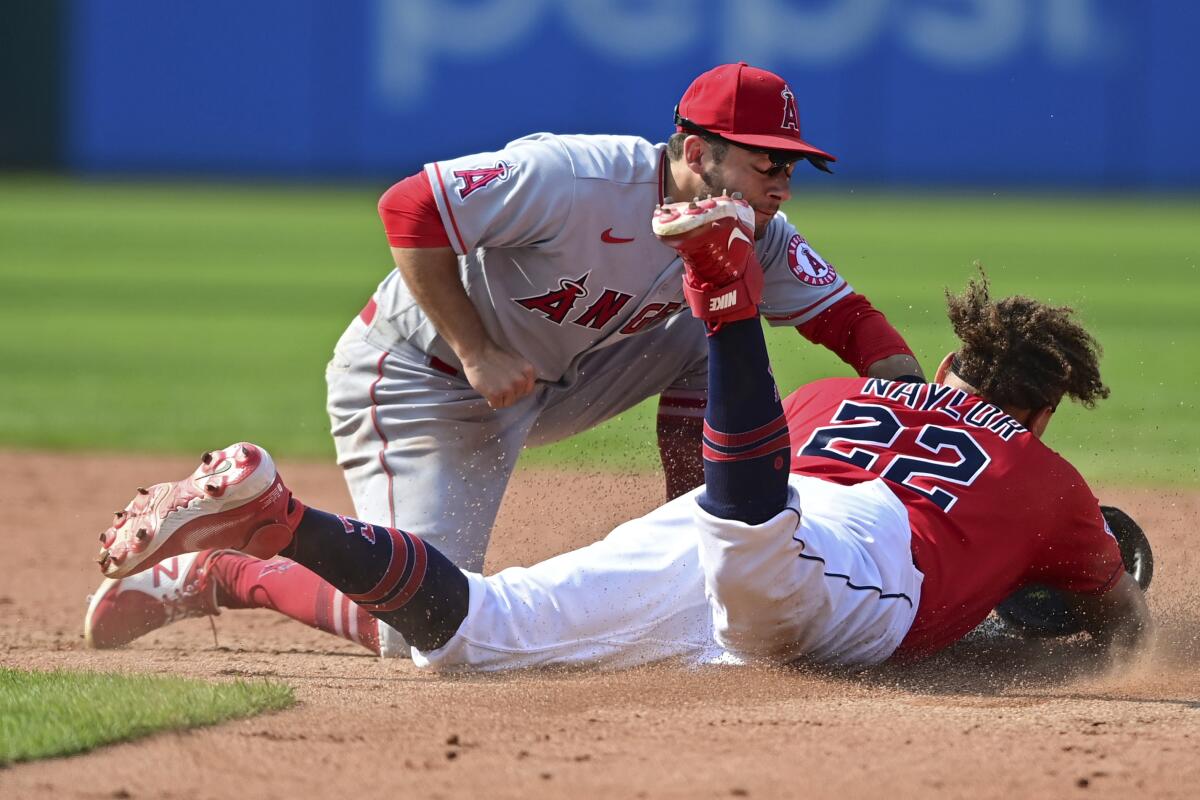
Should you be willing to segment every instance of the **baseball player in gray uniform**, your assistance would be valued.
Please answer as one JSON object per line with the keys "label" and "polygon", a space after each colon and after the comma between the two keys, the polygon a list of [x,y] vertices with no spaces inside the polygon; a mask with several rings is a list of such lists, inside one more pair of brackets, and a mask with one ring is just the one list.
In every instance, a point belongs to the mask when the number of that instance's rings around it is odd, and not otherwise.
{"label": "baseball player in gray uniform", "polygon": [[741,199],[724,196],[654,209],[653,231],[685,261],[684,293],[690,312],[705,324],[711,365],[703,436],[704,486],[612,531],[604,540],[536,564],[487,576],[460,570],[422,536],[309,508],[289,492],[265,450],[247,442],[208,452],[190,477],[141,489],[102,535],[97,561],[108,578],[89,603],[84,636],[92,647],[116,647],[182,617],[215,614],[219,608],[269,607],[388,655],[400,655],[402,635],[416,664],[440,669],[483,671],[552,665],[628,666],[666,658],[867,664],[926,656],[962,637],[1013,591],[1036,580],[1055,590],[1067,615],[1107,654],[1120,655],[1145,643],[1152,625],[1141,589],[1101,508],[1077,471],[1040,441],[1063,398],[1089,405],[1109,394],[1098,370],[1099,346],[1064,310],[1019,297],[993,303],[984,280],[947,304],[962,347],[943,358],[935,384],[852,378],[815,381],[780,401],[757,314],[765,282],[753,248],[753,209]]}
{"label": "baseball player in gray uniform", "polygon": [[796,162],[806,160],[823,170],[834,157],[802,140],[794,94],[780,76],[742,64],[727,64],[695,79],[676,109],[677,133],[664,145],[635,137],[534,134],[495,151],[434,163],[388,190],[379,205],[396,265],[339,341],[327,371],[328,405],[337,451],[360,519],[418,533],[465,570],[480,571],[498,506],[522,446],[553,442],[590,428],[652,396],[660,395],[658,431],[669,495],[674,497],[703,482],[700,442],[705,402],[707,352],[703,327],[684,310],[680,256],[652,235],[649,212],[665,199],[739,192],[754,209],[755,251],[766,275],[761,312],[772,325],[787,325],[837,353],[861,374],[887,378],[923,375],[909,348],[886,319],[815,251],[780,211]]}

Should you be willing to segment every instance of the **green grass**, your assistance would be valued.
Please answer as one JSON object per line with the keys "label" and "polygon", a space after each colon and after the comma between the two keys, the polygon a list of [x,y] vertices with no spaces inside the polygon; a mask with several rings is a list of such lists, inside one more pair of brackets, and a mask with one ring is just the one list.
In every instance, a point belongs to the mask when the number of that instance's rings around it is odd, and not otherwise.
{"label": "green grass", "polygon": [[190,728],[287,708],[295,703],[291,688],[277,683],[239,681],[215,684],[173,677],[62,671],[33,672],[0,667],[0,766],[22,761],[81,753],[102,745],[139,738],[158,731]]}
{"label": "green grass", "polygon": [[[374,204],[382,187],[235,187],[172,183],[110,184],[6,177],[0,184],[0,361],[4,383],[0,412],[0,444],[35,448],[198,451],[242,438],[260,441],[282,456],[333,458],[324,409],[323,366],[340,331],[391,267]],[[1200,240],[1197,199],[941,194],[844,193],[809,195],[800,183],[788,214],[824,256],[891,317],[929,372],[954,343],[944,316],[943,287],[962,288],[977,259],[987,266],[997,294],[1023,293],[1076,307],[1107,349],[1103,368],[1114,395],[1093,412],[1067,406],[1057,416],[1047,440],[1097,482],[1200,484],[1195,455],[1200,447],[1195,398],[1200,387],[1200,331],[1195,306]],[[651,469],[656,462],[651,404],[582,437],[526,455],[526,463],[591,465],[601,469]],[[838,360],[784,329],[770,335],[777,376],[785,390],[811,378],[849,372]]]}

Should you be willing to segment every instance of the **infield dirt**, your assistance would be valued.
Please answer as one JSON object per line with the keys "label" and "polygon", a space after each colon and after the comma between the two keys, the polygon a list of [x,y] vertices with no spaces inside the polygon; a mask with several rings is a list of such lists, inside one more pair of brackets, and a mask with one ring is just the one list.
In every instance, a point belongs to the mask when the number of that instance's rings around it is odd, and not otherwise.
{"label": "infield dirt", "polygon": [[[164,734],[80,756],[0,768],[0,798],[303,798],[780,797],[1114,797],[1191,798],[1200,794],[1200,622],[1193,530],[1200,515],[1200,490],[1100,490],[1103,501],[1123,507],[1144,525],[1156,550],[1156,578],[1149,597],[1160,627],[1157,643],[1140,664],[1120,674],[1100,674],[1080,664],[1081,640],[1024,641],[976,636],[923,665],[848,672],[721,667],[697,670],[665,665],[620,672],[565,671],[448,678],[419,672],[407,661],[381,661],[353,645],[265,611],[227,612],[216,619],[218,645],[206,620],[186,620],[117,651],[86,651],[81,632],[85,598],[101,581],[93,559],[96,536],[136,485],[181,477],[195,467],[192,459],[7,453],[1,453],[3,571],[0,580],[0,646],[6,666],[171,673],[213,679],[264,677],[294,685],[300,704],[293,710],[195,731]],[[658,504],[659,478],[523,470],[510,488],[489,552],[488,569],[531,562],[601,537],[615,524]],[[336,467],[283,461],[280,468],[297,494],[313,505],[345,513],[353,511]]]}

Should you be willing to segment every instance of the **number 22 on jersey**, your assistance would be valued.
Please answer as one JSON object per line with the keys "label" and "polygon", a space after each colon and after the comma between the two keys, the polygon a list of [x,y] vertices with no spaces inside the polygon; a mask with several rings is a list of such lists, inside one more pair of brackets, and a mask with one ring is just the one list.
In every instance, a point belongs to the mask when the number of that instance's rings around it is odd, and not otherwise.
{"label": "number 22 on jersey", "polygon": [[[984,471],[992,459],[969,431],[925,423],[916,434],[915,444],[929,455],[910,453],[902,454],[890,449],[905,428],[892,409],[882,405],[846,400],[840,405],[832,420],[840,424],[817,428],[800,451],[800,455],[837,459],[875,473],[886,480],[903,485],[927,498],[947,513],[959,499],[954,487],[969,487]],[[879,463],[888,455],[896,455],[886,464]]]}

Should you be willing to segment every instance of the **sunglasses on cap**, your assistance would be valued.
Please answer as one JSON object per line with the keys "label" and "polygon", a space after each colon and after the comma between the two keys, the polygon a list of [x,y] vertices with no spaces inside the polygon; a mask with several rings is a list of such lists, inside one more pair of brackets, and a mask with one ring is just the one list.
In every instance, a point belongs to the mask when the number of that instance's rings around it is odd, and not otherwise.
{"label": "sunglasses on cap", "polygon": [[805,160],[821,171],[832,174],[827,160],[815,155],[791,151],[754,147],[736,142],[695,123],[680,114],[678,104],[674,111],[674,125],[685,128],[698,134],[753,153],[765,155],[770,159],[772,166],[771,173],[787,170],[787,176],[791,177],[791,170],[798,161]]}

